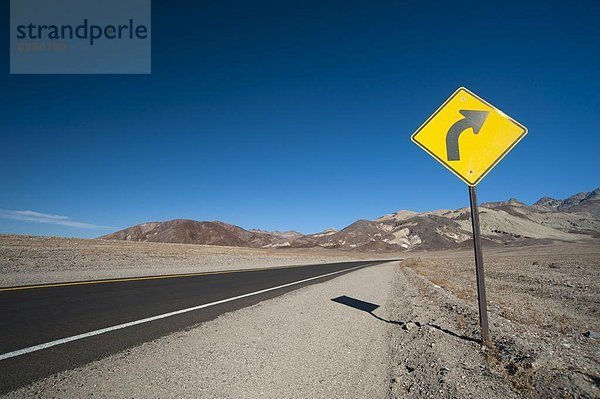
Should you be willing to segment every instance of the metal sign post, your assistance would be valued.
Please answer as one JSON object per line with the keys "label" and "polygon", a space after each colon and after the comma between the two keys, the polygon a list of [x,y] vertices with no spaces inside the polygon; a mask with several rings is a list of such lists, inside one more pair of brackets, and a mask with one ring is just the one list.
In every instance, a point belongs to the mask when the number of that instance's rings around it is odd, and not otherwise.
{"label": "metal sign post", "polygon": [[489,342],[489,331],[487,307],[484,272],[482,247],[481,242],[480,230],[479,213],[475,186],[469,186],[469,191],[471,215],[473,234],[474,251],[475,257],[476,274],[478,298],[479,314],[479,321],[481,329],[482,342],[485,344]]}
{"label": "metal sign post", "polygon": [[460,87],[423,123],[411,137],[412,141],[424,150],[468,185],[471,209],[479,311],[479,321],[481,329],[482,342],[486,345],[490,343],[480,228],[479,214],[475,187],[527,133],[527,128],[464,87]]}

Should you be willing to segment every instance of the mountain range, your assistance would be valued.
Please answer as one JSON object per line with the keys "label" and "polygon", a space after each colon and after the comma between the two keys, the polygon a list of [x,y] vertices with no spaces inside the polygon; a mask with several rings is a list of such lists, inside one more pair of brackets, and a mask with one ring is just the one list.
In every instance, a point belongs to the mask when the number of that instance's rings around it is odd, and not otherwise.
{"label": "mountain range", "polygon": [[[163,222],[149,222],[124,229],[99,238],[109,240],[121,240],[266,248],[307,248],[318,247],[369,252],[390,252],[412,250],[436,250],[470,246],[472,233],[469,207],[455,210],[439,210],[421,213],[404,210],[385,215],[373,220],[359,220],[340,230],[330,229],[317,233],[304,235],[295,231],[278,231],[250,230],[218,221],[199,221],[180,219]],[[480,207],[480,217],[482,238],[487,245],[525,245],[556,242],[582,241],[600,238],[600,188],[590,192],[580,193],[563,200],[544,197],[530,206],[515,199],[504,201],[483,203]]]}

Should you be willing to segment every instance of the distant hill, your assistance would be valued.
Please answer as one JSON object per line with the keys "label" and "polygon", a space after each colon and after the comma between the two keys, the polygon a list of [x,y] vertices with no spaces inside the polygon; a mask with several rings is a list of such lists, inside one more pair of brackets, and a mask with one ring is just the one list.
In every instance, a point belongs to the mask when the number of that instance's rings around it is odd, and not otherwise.
{"label": "distant hill", "polygon": [[276,237],[267,233],[248,231],[240,227],[220,222],[202,222],[191,220],[178,219],[165,222],[152,222],[134,226],[100,238],[107,239],[137,241],[214,245],[227,246],[261,247],[271,243]]}
{"label": "distant hill", "polygon": [[[435,250],[470,246],[471,228],[469,207],[455,210],[440,210],[420,213],[403,210],[372,220],[359,220],[341,230],[329,229],[318,233],[306,235],[293,231],[281,232],[272,232],[260,230],[246,230],[238,226],[216,221],[210,222],[179,219],[165,222],[151,222],[137,225],[100,238],[105,239],[231,246],[262,248],[299,248],[320,247],[372,252],[401,251],[418,249]],[[487,245],[526,245],[559,241],[579,241],[600,238],[600,188],[588,193],[580,193],[563,200],[545,197],[530,206],[515,199],[481,204],[480,213],[482,236]]]}
{"label": "distant hill", "polygon": [[583,192],[572,196],[564,200],[559,200],[548,197],[544,197],[536,202],[532,207],[545,211],[572,212],[579,212],[588,213],[594,216],[595,218],[600,219],[600,189],[597,189],[591,192]]}

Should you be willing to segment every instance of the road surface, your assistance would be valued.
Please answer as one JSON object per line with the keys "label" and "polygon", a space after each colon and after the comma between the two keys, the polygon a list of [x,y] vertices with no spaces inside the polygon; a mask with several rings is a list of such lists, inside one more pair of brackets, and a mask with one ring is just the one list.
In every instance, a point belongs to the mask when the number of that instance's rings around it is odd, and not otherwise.
{"label": "road surface", "polygon": [[310,284],[324,281],[356,269],[383,263],[380,261],[357,261],[314,265],[170,276],[122,279],[71,284],[52,284],[27,288],[0,289],[0,393],[4,393],[60,371],[70,369],[164,335],[213,319],[223,313],[242,308]]}

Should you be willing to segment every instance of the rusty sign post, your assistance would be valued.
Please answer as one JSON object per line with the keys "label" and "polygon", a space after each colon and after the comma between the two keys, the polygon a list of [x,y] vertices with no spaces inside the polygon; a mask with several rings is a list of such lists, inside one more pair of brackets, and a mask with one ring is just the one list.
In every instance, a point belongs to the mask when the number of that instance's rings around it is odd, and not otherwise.
{"label": "rusty sign post", "polygon": [[490,339],[483,262],[483,258],[478,207],[475,187],[497,164],[527,133],[526,128],[484,100],[462,86],[454,92],[417,130],[411,137],[411,140],[432,156],[469,186],[469,192],[479,309],[479,322],[481,329],[482,343],[487,344]]}
{"label": "rusty sign post", "polygon": [[489,340],[489,330],[486,294],[483,261],[483,257],[480,233],[479,213],[478,208],[476,192],[476,188],[473,186],[469,186],[469,191],[471,215],[473,234],[474,249],[476,272],[478,298],[479,318],[482,340],[486,344]]}

